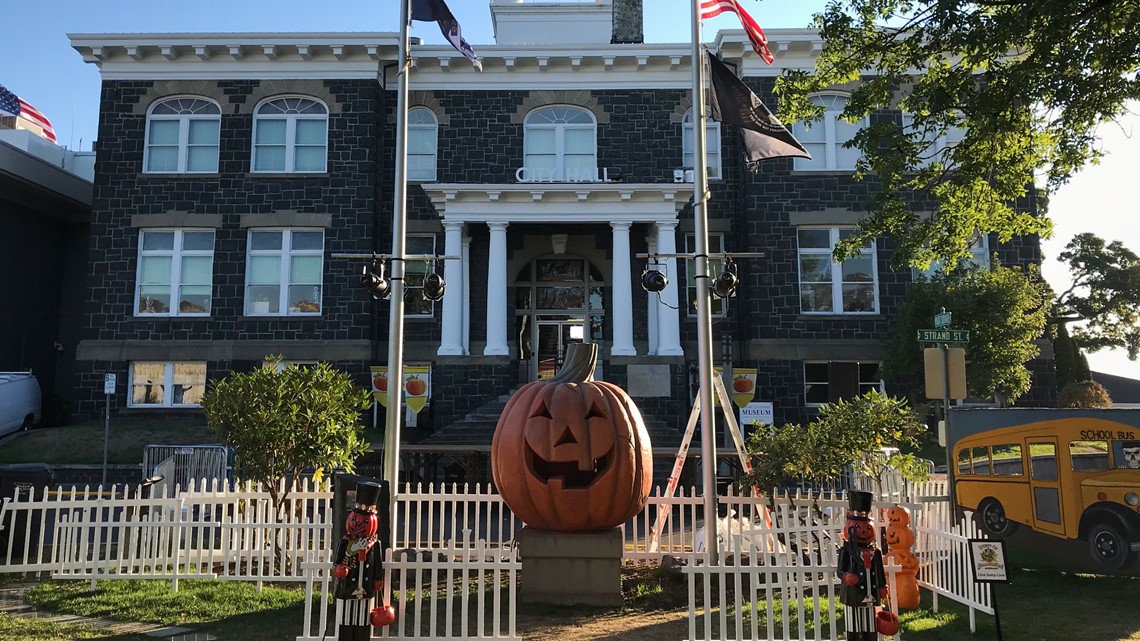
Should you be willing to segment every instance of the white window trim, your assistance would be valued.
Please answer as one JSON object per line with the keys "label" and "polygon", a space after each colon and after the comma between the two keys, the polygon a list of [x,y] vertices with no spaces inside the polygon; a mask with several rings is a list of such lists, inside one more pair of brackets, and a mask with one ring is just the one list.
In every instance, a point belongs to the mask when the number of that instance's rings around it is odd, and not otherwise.
{"label": "white window trim", "polygon": [[[721,146],[721,127],[719,122],[706,118],[706,157],[715,156],[715,162],[707,162],[708,178],[714,180],[723,180],[723,172]],[[695,163],[695,141],[693,137],[695,130],[693,112],[691,108],[684,116],[682,120],[682,165],[684,170],[691,170],[695,168],[686,164],[686,156],[693,156]]]}
{"label": "white window trim", "polygon": [[[839,240],[841,231],[851,229],[847,227],[825,226],[802,226],[796,228],[797,236],[797,297],[800,302],[800,313],[805,315],[828,316],[836,315],[853,316],[875,315],[880,313],[880,300],[877,253],[876,243],[872,242],[869,247],[863,249],[860,255],[871,258],[874,309],[870,311],[844,311],[843,306],[843,294],[842,263],[831,260],[832,311],[810,311],[803,309],[802,295],[803,277],[800,257],[806,254],[832,256],[836,244]],[[812,229],[828,229],[830,237],[830,245],[827,250],[814,248],[800,248],[798,244],[798,231]]]}
{"label": "white window trim", "polygon": [[[949,162],[948,151],[961,142],[965,135],[965,129],[955,127],[944,131],[942,135],[932,141],[917,166],[921,168],[927,167],[937,160],[943,162]],[[905,134],[910,135],[914,125],[914,114],[903,112],[901,119],[902,129]]]}
{"label": "white window trim", "polygon": [[[432,119],[432,124],[423,123],[413,124],[410,121],[408,126],[409,130],[408,136],[410,140],[414,132],[423,132],[425,136],[430,132],[433,144],[433,151],[430,155],[432,160],[430,175],[414,176],[409,169],[408,182],[437,182],[438,170],[438,117],[429,109],[425,107],[414,107],[409,112],[409,122],[411,119],[411,115],[416,112],[422,112],[430,115]],[[414,154],[409,151],[409,156],[420,156],[427,157],[429,154]]]}
{"label": "white window trim", "polygon": [[[530,111],[524,120],[523,163],[525,169],[528,152],[527,142],[529,131],[543,129],[553,129],[555,133],[555,164],[554,177],[550,179],[532,180],[527,182],[593,182],[598,180],[597,139],[597,120],[594,114],[588,109],[575,105],[546,105]],[[565,159],[566,154],[565,145],[565,131],[570,130],[588,130],[592,133],[593,158],[593,170],[591,176],[584,180],[568,178],[566,174]],[[587,115],[591,121],[589,125],[582,123],[531,123],[530,119],[536,113],[549,109],[561,109],[577,110]]]}
{"label": "white window trim", "polygon": [[[681,304],[685,307],[687,318],[693,319],[697,318],[696,310],[690,307],[689,301],[696,299],[696,284],[691,272],[694,268],[694,261],[685,261],[685,273],[686,277],[684,293],[685,297]],[[724,233],[710,233],[708,237],[710,254],[724,253]],[[720,258],[710,257],[707,262],[709,271],[710,285],[722,271],[724,261]],[[728,299],[720,299],[710,296],[711,300],[710,311],[720,301],[720,312],[712,311],[711,318],[725,318],[729,304]],[[683,240],[686,253],[695,253],[695,233],[686,233]],[[736,297],[734,292],[731,298]]]}
{"label": "white window trim", "polygon": [[[990,270],[990,259],[989,238],[988,234],[980,234],[971,244],[969,250],[970,256],[967,260],[972,264],[974,269]],[[930,266],[925,270],[912,268],[912,278],[916,280],[921,277],[928,279],[932,279],[936,273],[942,270],[943,262],[939,259],[932,259]],[[961,268],[967,267],[960,260],[957,266]]]}
{"label": "white window trim", "polygon": [[[807,401],[807,388],[810,383],[824,383],[830,386],[832,381],[809,381],[807,378],[807,365],[826,365],[831,361],[823,360],[806,360],[802,362],[803,382],[804,406],[811,408],[819,408],[829,403],[812,403]],[[860,395],[862,394],[862,387],[866,384],[877,384],[878,391],[885,393],[885,381],[880,378],[865,383],[860,379],[859,383]],[[858,366],[861,365],[874,363],[881,366],[881,361],[836,361],[854,363]]]}
{"label": "white window trim", "polygon": [[[183,250],[184,232],[206,232],[215,233],[214,229],[182,228],[148,228],[140,230],[138,238],[138,248],[133,308],[135,317],[149,318],[154,317],[208,317],[212,314],[213,264],[214,250]],[[182,256],[209,256],[211,260],[211,300],[210,311],[197,313],[180,312],[180,297]],[[141,284],[144,256],[171,256],[170,304],[168,313],[144,313],[139,310],[141,295]],[[143,236],[147,233],[169,233],[174,232],[174,245],[172,250],[144,250]]]}
{"label": "white window trim", "polygon": [[[328,172],[328,140],[330,120],[328,106],[322,101],[312,96],[298,95],[276,95],[260,101],[253,111],[253,134],[250,147],[250,173],[259,174],[319,174]],[[268,120],[282,120],[286,121],[285,134],[285,166],[283,170],[260,170],[256,169],[257,130],[259,123]],[[312,170],[299,170],[295,168],[296,160],[296,128],[298,120],[324,120],[326,124],[323,144],[324,150],[324,163],[320,169]],[[321,105],[325,110],[323,114],[268,114],[262,115],[258,113],[263,105],[279,100],[297,98],[313,101]],[[301,145],[307,147],[314,147],[319,145]]]}
{"label": "white window trim", "polygon": [[[325,230],[320,228],[250,228],[247,234],[247,250],[244,299],[243,307],[245,316],[270,318],[299,316],[306,317],[320,317],[325,309],[323,303],[324,287],[323,283]],[[322,280],[318,285],[320,289],[320,300],[316,301],[320,310],[316,312],[289,311],[289,288],[292,283],[289,279],[291,256],[320,256]],[[249,296],[250,284],[250,272],[252,265],[252,257],[277,255],[280,261],[278,285],[279,289],[278,312],[254,313],[251,309],[251,302]],[[320,232],[322,236],[322,248],[318,250],[292,250],[292,232]],[[252,235],[256,232],[282,232],[282,249],[272,250],[252,250]]]}
{"label": "white window trim", "polygon": [[[170,96],[154,102],[147,110],[144,140],[143,173],[152,174],[186,173],[191,174],[217,174],[220,168],[221,108],[217,102],[206,97],[194,95]],[[191,120],[213,120],[219,122],[218,139],[215,145],[218,149],[219,157],[218,161],[219,167],[211,171],[193,171],[188,169],[189,150],[191,146],[189,142],[189,129]],[[155,121],[172,121],[179,120],[178,159],[177,169],[173,171],[149,171],[151,123]],[[219,108],[219,113],[202,115],[194,114],[153,114],[153,110],[160,105],[169,101],[181,99],[193,99],[211,103]]]}
{"label": "white window trim", "polygon": [[[414,296],[418,297],[422,296],[422,280],[415,283],[405,278],[404,288],[405,296]],[[423,301],[430,305],[431,312],[424,314],[414,314],[407,311],[408,307],[406,303],[407,299],[405,297],[405,318],[411,318],[415,319],[419,318],[428,319],[435,317],[436,306],[436,301]],[[407,234],[408,241],[414,238],[422,238],[431,240],[431,248],[429,252],[422,252],[436,254],[437,238],[435,234]],[[428,269],[436,269],[438,273],[442,273],[443,260],[433,266],[429,264]],[[405,275],[406,277],[409,264],[413,262],[423,262],[410,260],[405,262]]]}
{"label": "white window trim", "polygon": [[[130,361],[128,367],[127,406],[141,408],[168,408],[201,407],[200,403],[173,403],[174,375],[173,369],[176,364],[194,365],[201,364],[205,370],[207,363],[203,361],[185,361],[172,362],[150,361]],[[164,364],[164,377],[161,383],[163,387],[163,399],[160,404],[142,403],[133,402],[134,394],[134,364]],[[208,369],[201,383],[205,386],[208,376]]]}
{"label": "white window trim", "polygon": [[[820,121],[813,123],[814,127],[824,127],[825,166],[819,167],[808,165],[813,161],[803,158],[794,158],[793,167],[795,171],[811,172],[832,171],[853,171],[855,167],[838,167],[838,149],[846,140],[839,142],[836,137],[836,124],[841,118],[842,110],[827,110]],[[849,101],[849,95],[841,93],[821,93],[811,97],[829,98],[838,97]],[[803,124],[798,122],[793,124],[792,131],[794,136],[798,136],[802,131]],[[869,127],[869,117],[864,117],[860,123],[847,123],[858,125],[860,129]],[[818,140],[811,143],[818,144]]]}

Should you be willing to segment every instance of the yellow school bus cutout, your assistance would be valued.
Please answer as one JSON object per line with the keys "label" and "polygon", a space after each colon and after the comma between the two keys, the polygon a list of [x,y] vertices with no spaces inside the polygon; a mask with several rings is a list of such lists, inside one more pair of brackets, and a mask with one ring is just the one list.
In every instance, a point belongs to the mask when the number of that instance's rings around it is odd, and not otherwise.
{"label": "yellow school bus cutout", "polygon": [[1131,424],[1086,415],[1070,417],[1058,412],[1058,418],[987,430],[956,439],[952,449],[957,504],[974,511],[980,526],[993,537],[1005,538],[1022,525],[1055,537],[1087,541],[1090,557],[1104,570],[1120,570],[1133,565],[1140,550],[1140,429]]}

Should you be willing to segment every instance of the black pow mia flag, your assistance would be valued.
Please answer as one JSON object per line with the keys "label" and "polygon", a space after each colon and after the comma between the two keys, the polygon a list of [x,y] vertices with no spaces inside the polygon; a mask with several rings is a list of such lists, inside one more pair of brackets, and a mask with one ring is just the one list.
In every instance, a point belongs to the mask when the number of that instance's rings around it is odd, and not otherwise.
{"label": "black pow mia flag", "polygon": [[706,52],[711,70],[710,103],[711,119],[735,125],[741,129],[746,160],[750,162],[783,157],[799,157],[811,159],[810,153],[796,140],[788,129],[774,116],[744,82],[716,57]]}

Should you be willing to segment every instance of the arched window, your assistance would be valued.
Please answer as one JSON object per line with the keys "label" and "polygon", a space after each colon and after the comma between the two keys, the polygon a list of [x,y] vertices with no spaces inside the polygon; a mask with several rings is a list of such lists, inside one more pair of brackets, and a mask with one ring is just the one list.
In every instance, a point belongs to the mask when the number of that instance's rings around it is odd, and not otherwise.
{"label": "arched window", "polygon": [[268,100],[255,109],[252,172],[294,173],[326,171],[327,148],[328,111],[323,103],[307,97],[281,97]]}
{"label": "arched window", "polygon": [[[720,123],[706,118],[706,153],[708,178],[715,179],[722,177],[721,166],[721,158]],[[682,136],[683,158],[682,162],[685,169],[693,169],[695,165],[694,152],[694,120],[692,108],[684,116],[682,123]]]}
{"label": "arched window", "polygon": [[527,115],[524,125],[524,169],[521,175],[524,181],[598,181],[596,145],[596,122],[592,113],[582,108],[560,106],[536,109]]}
{"label": "arched window", "polygon": [[427,108],[417,107],[408,111],[407,176],[408,180],[417,181],[435,181],[437,177],[437,152],[438,122],[434,113]]}
{"label": "arched window", "polygon": [[835,171],[854,170],[861,153],[857,148],[844,148],[843,144],[852,139],[859,130],[867,126],[868,122],[866,118],[854,123],[848,122],[840,117],[847,103],[847,96],[832,94],[821,94],[810,98],[813,103],[825,108],[823,119],[807,124],[799,121],[793,125],[793,134],[812,155],[812,159],[796,158],[793,165],[796,170]]}
{"label": "arched window", "polygon": [[175,97],[156,102],[148,111],[144,157],[144,173],[214,173],[218,172],[221,110],[217,103],[199,97]]}

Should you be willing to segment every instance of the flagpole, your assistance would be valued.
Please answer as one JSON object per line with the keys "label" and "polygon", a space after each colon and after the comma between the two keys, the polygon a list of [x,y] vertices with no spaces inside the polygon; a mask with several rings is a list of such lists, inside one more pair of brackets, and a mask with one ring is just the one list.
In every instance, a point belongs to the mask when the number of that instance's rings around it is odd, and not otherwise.
{"label": "flagpole", "polygon": [[713,374],[711,312],[708,260],[709,246],[707,230],[708,225],[707,202],[708,186],[706,144],[706,110],[703,86],[703,57],[701,53],[701,0],[692,0],[692,98],[694,117],[694,193],[695,270],[698,344],[698,374],[700,382],[698,392],[701,430],[701,451],[704,497],[705,548],[709,565],[716,564],[718,555],[716,518],[717,514],[716,479],[715,415],[713,411],[712,378]]}
{"label": "flagpole", "polygon": [[401,397],[403,374],[404,291],[403,275],[405,270],[404,261],[406,247],[405,230],[406,216],[407,110],[410,64],[409,46],[410,0],[400,0],[400,37],[398,51],[396,130],[394,192],[390,278],[390,317],[388,337],[388,380],[384,458],[384,479],[389,482],[390,498],[388,520],[390,537],[388,543],[391,548],[395,547],[396,530],[394,526],[398,493],[400,434],[402,415]]}

